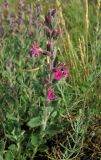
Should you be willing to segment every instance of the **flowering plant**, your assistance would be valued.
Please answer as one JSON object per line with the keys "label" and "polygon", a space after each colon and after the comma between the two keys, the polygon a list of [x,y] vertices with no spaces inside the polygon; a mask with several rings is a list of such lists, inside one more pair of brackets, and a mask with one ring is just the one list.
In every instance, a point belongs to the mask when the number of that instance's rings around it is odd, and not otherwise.
{"label": "flowering plant", "polygon": [[60,80],[63,78],[67,78],[69,80],[70,77],[69,70],[68,66],[65,64],[59,64],[58,61],[56,65],[55,62],[55,61],[57,54],[54,50],[54,43],[58,37],[60,33],[60,29],[57,28],[53,26],[53,22],[52,24],[54,18],[55,18],[56,13],[56,9],[49,9],[49,10],[46,16],[45,17],[44,25],[45,33],[47,37],[46,48],[48,49],[45,51],[40,47],[39,46],[36,42],[32,42],[32,47],[30,49],[30,53],[35,57],[37,57],[44,53],[45,57],[46,55],[47,63],[47,73],[48,73],[47,77],[43,77],[47,79],[48,83],[46,84],[46,88],[47,92],[46,90],[47,96],[46,94],[47,99],[49,102],[57,99],[54,90],[52,86],[54,84],[53,80],[59,81]]}
{"label": "flowering plant", "polygon": [[[2,51],[0,64],[2,69],[4,72],[1,71],[1,76],[2,88],[4,92],[1,96],[1,101],[2,110],[0,110],[1,116],[2,121],[5,121],[5,125],[1,127],[3,136],[6,140],[3,141],[4,153],[5,153],[4,158],[8,160],[8,156],[12,156],[12,152],[14,153],[13,156],[16,160],[16,156],[18,153],[18,160],[27,158],[33,159],[38,151],[43,152],[47,152],[48,148],[46,144],[49,139],[58,133],[63,131],[67,123],[62,123],[62,119],[60,115],[60,108],[64,113],[65,102],[63,102],[64,98],[62,97],[62,93],[61,88],[57,87],[59,81],[64,80],[64,84],[67,84],[65,80],[70,79],[69,70],[68,66],[57,61],[57,51],[55,46],[55,42],[56,42],[61,33],[61,28],[57,27],[55,19],[56,15],[56,9],[49,9],[45,16],[43,21],[39,22],[40,20],[40,5],[36,6],[37,11],[34,15],[32,9],[30,12],[30,7],[27,9],[21,0],[18,14],[17,12],[18,17],[10,13],[8,17],[5,17],[6,22],[9,23],[8,32],[4,37],[4,45]],[[25,16],[28,11],[27,17],[29,14],[29,19]],[[39,30],[42,30],[40,35]],[[7,34],[10,37],[6,37]],[[7,99],[4,101],[4,97]],[[8,11],[9,6],[9,4],[7,9]],[[25,32],[23,32],[25,27]],[[25,150],[25,152],[22,151]]]}
{"label": "flowering plant", "polygon": [[[101,157],[101,134],[98,129],[100,129],[101,99],[100,93],[101,91],[101,57],[100,59],[101,51],[101,28],[100,30],[101,19],[100,8],[101,10],[100,0],[94,1],[83,0],[76,1],[68,0],[70,1],[62,0],[50,1],[36,0],[37,4],[33,3],[36,1],[28,0],[15,0],[13,4],[11,0],[1,0],[0,3],[0,94],[0,160],[27,160],[52,159],[56,160],[85,159],[97,159]],[[71,63],[73,69],[69,70],[69,66],[65,63],[68,57],[68,63]],[[57,9],[52,8],[47,11],[48,5],[49,7],[53,6]],[[41,4],[45,6],[42,8]]]}

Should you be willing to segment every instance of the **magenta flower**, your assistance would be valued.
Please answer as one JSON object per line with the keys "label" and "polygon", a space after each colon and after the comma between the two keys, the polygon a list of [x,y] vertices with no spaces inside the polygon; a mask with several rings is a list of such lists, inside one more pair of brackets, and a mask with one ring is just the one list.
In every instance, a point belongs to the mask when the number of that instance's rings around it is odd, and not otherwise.
{"label": "magenta flower", "polygon": [[62,78],[66,77],[68,80],[70,77],[69,70],[67,66],[67,65],[62,64],[62,65],[57,66],[55,70],[54,79],[56,80],[60,80]]}
{"label": "magenta flower", "polygon": [[49,88],[48,89],[47,96],[47,100],[50,101],[52,101],[56,99],[56,96],[53,89],[51,87]]}
{"label": "magenta flower", "polygon": [[36,57],[37,57],[43,53],[43,49],[40,47],[39,46],[36,42],[33,42],[31,49],[30,47],[30,52]]}

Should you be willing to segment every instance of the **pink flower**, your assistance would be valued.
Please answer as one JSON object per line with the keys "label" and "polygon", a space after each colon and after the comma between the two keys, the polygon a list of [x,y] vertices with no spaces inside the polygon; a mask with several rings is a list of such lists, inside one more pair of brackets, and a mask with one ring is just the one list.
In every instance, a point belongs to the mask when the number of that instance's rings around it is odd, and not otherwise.
{"label": "pink flower", "polygon": [[36,42],[33,42],[32,47],[30,49],[31,53],[36,57],[37,57],[43,53],[43,49],[40,47],[39,46]]}
{"label": "pink flower", "polygon": [[50,101],[52,101],[56,99],[56,97],[53,89],[51,87],[49,88],[48,89],[47,96],[47,100]]}
{"label": "pink flower", "polygon": [[66,77],[68,80],[70,78],[68,66],[67,68],[67,65],[62,64],[62,65],[57,66],[55,70],[54,79],[56,80],[60,80],[62,78]]}

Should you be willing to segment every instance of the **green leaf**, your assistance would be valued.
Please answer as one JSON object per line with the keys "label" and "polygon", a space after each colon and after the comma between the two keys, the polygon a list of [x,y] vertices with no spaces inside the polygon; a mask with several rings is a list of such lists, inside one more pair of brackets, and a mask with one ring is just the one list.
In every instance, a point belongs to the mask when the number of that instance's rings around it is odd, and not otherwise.
{"label": "green leaf", "polygon": [[17,148],[15,144],[12,144],[7,148],[14,153],[16,152]]}
{"label": "green leaf", "polygon": [[10,139],[11,141],[15,141],[15,139],[13,135],[6,134],[6,137]]}
{"label": "green leaf", "polygon": [[61,132],[63,129],[61,125],[57,125],[56,123],[56,125],[54,124],[50,126],[49,126],[47,130],[47,134],[51,136],[52,136]]}
{"label": "green leaf", "polygon": [[36,135],[32,135],[31,137],[31,141],[32,145],[37,146],[39,143],[39,137]]}
{"label": "green leaf", "polygon": [[31,119],[28,123],[28,127],[29,126],[32,128],[37,127],[41,125],[41,119],[38,115],[38,117],[35,117]]}
{"label": "green leaf", "polygon": [[17,120],[17,118],[13,116],[12,112],[11,114],[9,113],[7,113],[6,118],[9,120]]}
{"label": "green leaf", "polygon": [[0,152],[2,152],[4,150],[5,146],[5,145],[4,141],[1,141],[0,144]]}
{"label": "green leaf", "polygon": [[0,160],[3,160],[3,158],[0,154]]}
{"label": "green leaf", "polygon": [[49,149],[47,145],[42,144],[42,146],[41,144],[38,150],[40,152],[48,152],[48,148]]}
{"label": "green leaf", "polygon": [[6,152],[5,156],[5,160],[14,160],[14,158],[12,152],[8,151],[9,152]]}
{"label": "green leaf", "polygon": [[54,111],[51,116],[53,118],[55,118],[57,115],[57,111]]}

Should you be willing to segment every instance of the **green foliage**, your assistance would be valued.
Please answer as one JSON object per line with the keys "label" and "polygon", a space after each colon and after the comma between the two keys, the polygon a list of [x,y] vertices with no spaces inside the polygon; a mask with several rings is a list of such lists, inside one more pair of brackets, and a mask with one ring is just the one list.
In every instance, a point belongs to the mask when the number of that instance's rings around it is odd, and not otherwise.
{"label": "green foliage", "polygon": [[[46,68],[46,59],[43,55],[37,59],[28,56],[32,41],[37,41],[40,45],[40,46],[46,50],[46,36],[44,36],[44,31],[41,25],[38,29],[34,24],[31,29],[34,31],[33,35],[29,34],[28,25],[29,17],[26,16],[26,11],[22,12],[25,20],[19,33],[15,32],[10,32],[10,28],[8,24],[3,21],[4,35],[0,39],[1,44],[0,45],[0,160],[4,159],[7,160],[21,160],[34,159],[37,152],[42,152],[47,153],[48,156],[54,159],[69,160],[77,158],[80,154],[81,150],[83,150],[85,140],[88,135],[88,129],[93,123],[95,116],[101,117],[101,70],[100,66],[101,60],[100,56],[101,48],[101,18],[100,9],[95,2],[89,2],[88,7],[89,29],[86,28],[86,15],[85,1],[80,0],[76,1],[69,0],[64,2],[61,6],[63,10],[63,15],[65,22],[65,27],[63,26],[64,31],[58,40],[55,47],[56,51],[59,52],[58,57],[59,61],[63,60],[67,63],[70,62],[70,81],[66,83],[65,78],[57,82],[54,86],[58,99],[50,103],[46,103],[45,90],[43,83],[43,78],[47,75],[47,71],[43,69]],[[55,153],[51,154],[50,153],[47,143],[48,140],[51,140],[59,134],[63,136],[66,131],[65,140],[61,144],[62,150],[59,157],[55,157]],[[36,23],[43,19],[43,13],[39,16]],[[36,5],[30,0],[30,4]],[[55,5],[51,1],[51,5]],[[48,7],[47,1],[46,6]],[[68,37],[69,34],[70,40]]]}
{"label": "green foliage", "polygon": [[32,128],[33,128],[37,127],[41,125],[41,118],[39,117],[35,117],[31,119],[28,123],[28,125]]}

